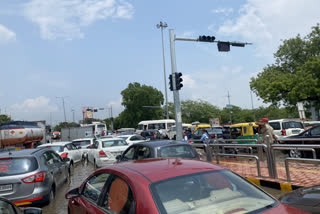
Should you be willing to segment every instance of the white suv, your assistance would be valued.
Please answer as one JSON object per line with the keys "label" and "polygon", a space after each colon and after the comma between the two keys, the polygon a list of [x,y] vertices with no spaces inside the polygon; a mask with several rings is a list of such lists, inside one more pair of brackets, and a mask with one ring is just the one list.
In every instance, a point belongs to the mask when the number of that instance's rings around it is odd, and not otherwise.
{"label": "white suv", "polygon": [[269,121],[269,125],[274,129],[274,133],[277,138],[280,139],[287,136],[297,135],[302,132],[304,131],[304,127],[302,123],[302,122],[294,120],[286,119],[280,119],[278,120],[271,120]]}

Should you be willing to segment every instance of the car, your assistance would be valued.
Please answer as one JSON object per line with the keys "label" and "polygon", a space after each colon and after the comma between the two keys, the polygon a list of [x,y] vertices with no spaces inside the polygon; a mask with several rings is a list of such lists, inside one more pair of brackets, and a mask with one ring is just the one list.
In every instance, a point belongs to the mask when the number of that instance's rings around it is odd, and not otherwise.
{"label": "car", "polygon": [[293,120],[285,119],[281,119],[277,120],[271,120],[269,121],[269,125],[273,128],[275,136],[276,136],[278,140],[279,140],[284,137],[289,136],[296,135],[304,131],[304,127],[302,123],[303,122]]}
{"label": "car", "polygon": [[145,130],[140,133],[141,136],[151,140],[156,140],[161,139],[162,136],[158,130],[151,129],[149,130]]}
{"label": "car", "polygon": [[31,207],[21,208],[17,207],[15,204],[8,200],[4,198],[0,197],[0,213],[3,214],[42,214],[42,209],[40,208]]}
{"label": "car", "polygon": [[295,190],[286,194],[279,199],[282,203],[307,211],[311,213],[320,213],[320,202],[319,204],[320,198],[320,186],[318,185],[316,186],[306,187]]}
{"label": "car", "polygon": [[119,135],[118,137],[124,140],[129,144],[127,145],[131,145],[137,143],[149,141],[150,140],[146,138],[139,135]]}
{"label": "car", "polygon": [[116,156],[119,155],[128,148],[128,145],[126,141],[120,138],[106,138],[104,139],[96,139],[91,147],[87,147],[90,149],[88,153],[88,161],[98,168],[107,165],[112,164],[116,162]]}
{"label": "car", "polygon": [[177,141],[163,140],[161,141],[156,141],[140,143],[135,144],[130,146],[127,150],[123,152],[123,154],[116,157],[119,162],[133,160],[138,160],[150,158],[163,157],[175,157],[195,159],[201,159],[197,153],[190,144],[183,142]]}
{"label": "car", "polygon": [[[311,145],[313,144],[318,146],[320,141],[303,141],[303,139],[314,138],[320,138],[320,126],[315,126],[297,135],[291,136],[282,139],[290,140],[291,139],[301,139],[301,141],[283,141],[279,140],[280,144],[304,144]],[[288,153],[290,157],[297,158],[313,158],[312,152],[308,151],[292,150],[286,151],[286,150],[282,152],[284,153]],[[315,149],[317,157],[318,158],[320,158],[320,149]]]}
{"label": "car", "polygon": [[68,161],[69,167],[69,169],[72,169],[74,165],[75,164],[82,161],[82,154],[80,150],[78,150],[82,148],[80,147],[76,147],[72,142],[68,142],[68,141],[66,142],[56,142],[48,144],[43,144],[39,146],[38,147],[38,148],[47,147],[53,150],[58,153],[61,157],[62,159],[69,158],[69,163]]}
{"label": "car", "polygon": [[[167,138],[171,140],[176,140],[176,127],[174,124],[167,132]],[[191,126],[191,124],[182,123],[182,129],[183,131],[187,131],[189,126]]]}
{"label": "car", "polygon": [[156,158],[124,162],[99,169],[93,173],[78,187],[69,191],[65,196],[68,200],[68,214],[76,214],[95,213],[99,214],[108,213],[149,214],[168,214],[179,213],[183,214],[204,213],[222,213],[226,214],[255,213],[264,213],[268,214],[277,213],[286,214],[290,213],[299,214],[307,213],[284,204],[283,204],[254,185],[247,180],[229,170],[217,165],[207,162],[195,160],[175,158]]}
{"label": "car", "polygon": [[202,135],[202,130],[205,130],[207,132],[210,139],[215,139],[217,136],[217,139],[222,139],[223,137],[222,127],[213,127],[209,128],[199,128],[193,133],[195,134],[193,134],[191,139],[196,140],[196,139],[200,139]]}
{"label": "car", "polygon": [[80,150],[81,154],[83,160],[86,160],[88,155],[89,149],[86,147],[93,145],[94,140],[96,139],[94,138],[83,138],[79,139],[76,139],[71,142]]}
{"label": "car", "polygon": [[54,151],[48,148],[42,148],[38,149],[28,149],[17,151],[4,152],[0,153],[0,197],[3,197],[13,202],[19,206],[26,206],[50,203],[54,199],[56,192],[69,178],[69,171],[67,162],[69,159],[63,159]]}

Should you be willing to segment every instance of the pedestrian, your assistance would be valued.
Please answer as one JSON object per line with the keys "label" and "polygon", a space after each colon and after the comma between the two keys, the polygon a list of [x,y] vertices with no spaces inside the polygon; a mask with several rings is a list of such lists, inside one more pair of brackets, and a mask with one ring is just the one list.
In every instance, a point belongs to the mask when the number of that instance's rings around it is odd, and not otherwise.
{"label": "pedestrian", "polygon": [[267,144],[267,136],[268,134],[269,138],[270,145],[274,143],[278,143],[278,141],[275,135],[274,134],[273,128],[270,126],[268,122],[270,120],[267,118],[263,118],[258,122],[255,123],[259,126],[258,133],[262,135],[262,139],[264,144]]}
{"label": "pedestrian", "polygon": [[185,142],[188,142],[188,138],[186,134],[187,133],[183,131],[182,135],[183,133],[183,140],[181,141]]}
{"label": "pedestrian", "polygon": [[201,142],[203,143],[207,143],[207,141],[209,138],[207,133],[205,129],[202,129],[202,135],[200,139]]}
{"label": "pedestrian", "polygon": [[192,133],[190,127],[188,130],[187,128],[186,134],[189,140],[190,139],[192,138]]}

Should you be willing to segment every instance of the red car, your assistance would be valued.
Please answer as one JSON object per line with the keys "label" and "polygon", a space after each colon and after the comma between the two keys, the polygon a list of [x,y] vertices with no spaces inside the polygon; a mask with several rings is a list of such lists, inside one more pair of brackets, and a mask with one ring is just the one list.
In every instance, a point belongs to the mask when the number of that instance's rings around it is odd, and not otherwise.
{"label": "red car", "polygon": [[173,214],[215,213],[228,214],[261,213],[272,214],[279,213],[283,214],[290,213],[298,214],[307,213],[283,204],[267,194],[241,177],[232,172],[221,167],[207,162],[185,159],[169,158],[171,159],[148,159],[122,163],[109,166],[101,169],[90,175],[80,187],[72,190],[66,194],[66,198],[69,199],[68,212],[76,214],[95,213],[100,214],[104,213],[121,214],[149,214],[162,213]]}

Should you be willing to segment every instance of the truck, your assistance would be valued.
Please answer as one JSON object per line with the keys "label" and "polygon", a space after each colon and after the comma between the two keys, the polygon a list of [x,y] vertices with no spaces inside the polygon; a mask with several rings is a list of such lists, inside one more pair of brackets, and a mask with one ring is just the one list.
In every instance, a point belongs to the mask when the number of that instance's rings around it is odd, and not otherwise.
{"label": "truck", "polygon": [[45,140],[46,132],[45,125],[45,121],[37,121],[33,122],[27,121],[10,121],[12,122],[2,123],[0,126],[0,149],[2,150],[8,147],[21,148],[34,148],[38,145],[42,143],[43,140]]}
{"label": "truck", "polygon": [[83,124],[79,127],[62,128],[61,131],[61,141],[72,141],[76,139],[83,138],[90,138],[95,137],[93,138],[98,138],[102,136],[106,135],[107,131],[106,125],[104,123],[94,122],[91,124]]}

